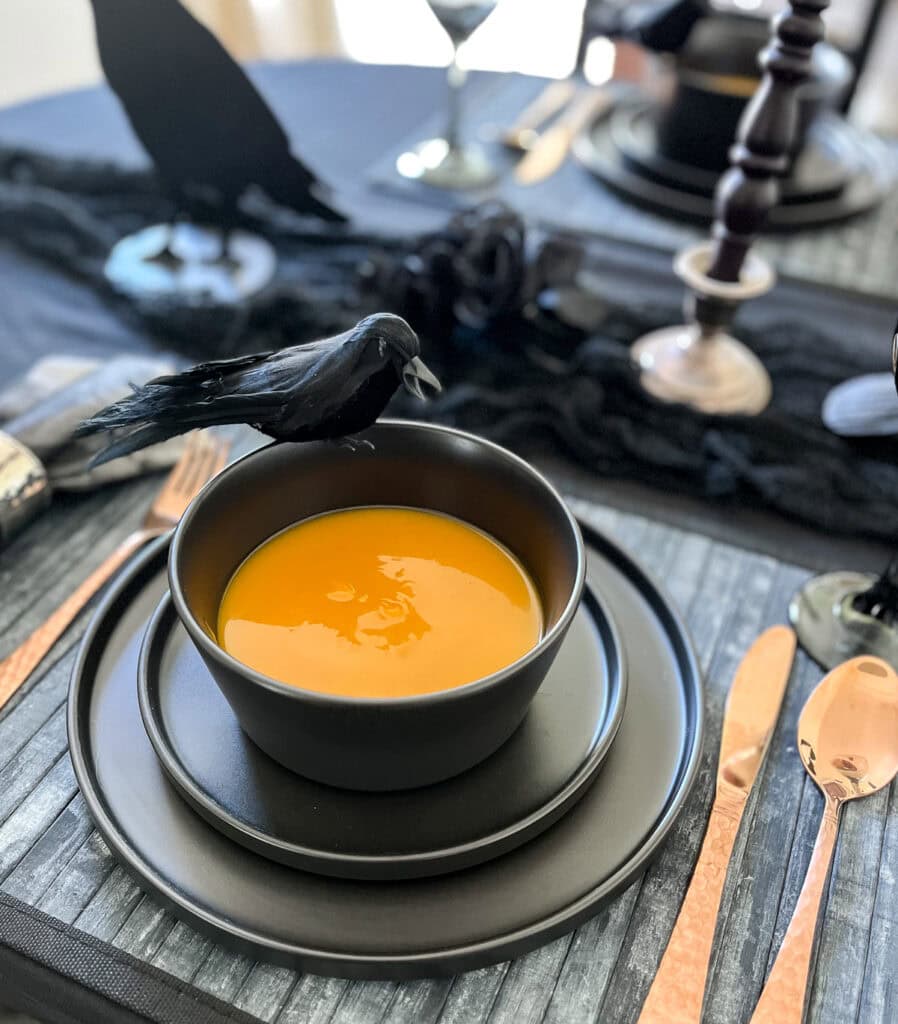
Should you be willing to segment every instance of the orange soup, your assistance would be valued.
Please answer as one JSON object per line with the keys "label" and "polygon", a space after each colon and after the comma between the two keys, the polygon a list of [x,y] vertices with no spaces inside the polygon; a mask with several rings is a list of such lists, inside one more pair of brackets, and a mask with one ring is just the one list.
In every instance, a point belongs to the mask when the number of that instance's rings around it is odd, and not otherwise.
{"label": "orange soup", "polygon": [[248,556],[230,580],[219,610],[217,640],[235,658],[270,677],[311,690],[366,698],[407,696],[452,688],[471,682],[511,664],[538,643],[543,615],[535,587],[521,564],[503,546],[478,529],[446,515],[408,508],[372,507],[335,512],[298,523],[269,539]]}

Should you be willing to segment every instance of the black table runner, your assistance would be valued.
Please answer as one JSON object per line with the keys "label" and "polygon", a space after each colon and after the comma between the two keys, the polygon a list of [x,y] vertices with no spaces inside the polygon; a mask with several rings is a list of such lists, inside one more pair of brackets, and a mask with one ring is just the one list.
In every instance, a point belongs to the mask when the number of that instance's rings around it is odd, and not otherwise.
{"label": "black table runner", "polygon": [[[678,242],[694,231],[643,213],[636,217],[656,246],[622,244],[615,199],[572,163],[538,189],[518,189],[503,178],[499,191],[532,218],[556,218],[558,197],[578,211],[577,227],[593,235],[586,266],[608,314],[593,325],[584,344],[539,333],[513,306],[469,339],[464,328],[449,338],[442,326],[452,318],[453,302],[427,296],[446,287],[425,279],[423,296],[379,273],[365,291],[354,271],[370,253],[402,265],[396,249],[426,253],[429,242],[412,242],[429,215],[441,232],[449,213],[446,202],[430,207],[435,192],[394,182],[399,199],[372,193],[366,184],[390,174],[397,144],[374,133],[349,132],[340,167],[325,168],[357,215],[356,241],[314,240],[280,224],[275,231],[282,261],[278,284],[240,313],[171,311],[167,305],[137,314],[112,295],[101,276],[103,253],[115,236],[170,212],[110,119],[110,142],[87,160],[58,143],[45,156],[27,157],[35,138],[5,127],[0,116],[1,200],[9,212],[6,229],[24,248],[10,274],[9,308],[28,323],[30,357],[70,336],[74,298],[84,309],[88,350],[99,335],[116,346],[146,344],[145,335],[199,358],[282,345],[338,331],[377,307],[406,314],[422,333],[428,359],[435,359],[449,393],[426,409],[407,402],[392,409],[473,429],[530,455],[537,440],[600,475],[645,481],[666,491],[690,493],[723,506],[764,505],[837,535],[861,535],[889,542],[898,534],[898,474],[890,464],[894,440],[878,444],[837,440],[819,422],[819,408],[828,387],[853,374],[887,367],[890,307],[874,296],[838,290],[819,263],[814,284],[786,279],[776,293],[746,307],[737,328],[768,365],[774,380],[774,405],[756,420],[706,417],[654,401],[642,393],[629,362],[626,345],[639,334],[679,317],[680,289],[658,244]],[[471,129],[508,118],[539,84],[530,79],[492,75],[474,80]],[[358,67],[315,63],[293,71],[308,87],[295,96],[331,95],[334,82],[354,83]],[[491,265],[490,236],[501,217],[484,215],[460,230],[481,232],[485,240],[460,275]],[[816,232],[814,252],[845,250],[844,231],[862,231],[862,220]],[[298,135],[298,145],[322,146],[321,166],[337,156],[323,147],[322,104]],[[369,91],[369,104],[394,98],[395,69],[367,69],[383,91]],[[284,93],[287,68],[265,66],[258,71],[276,103]],[[345,176],[366,144],[376,167],[351,184]],[[70,97],[71,103],[108,118],[97,91]],[[69,279],[57,281],[44,269],[49,258],[65,265]],[[56,116],[61,99],[31,105],[35,115]],[[800,238],[768,243],[777,258]],[[880,226],[887,207],[863,220]],[[859,287],[870,291],[871,283],[857,267]],[[434,73],[406,70],[409,77],[431,79]],[[381,223],[388,209],[394,213],[389,231]],[[441,310],[432,324],[421,312]],[[613,239],[594,234],[612,228]],[[65,306],[53,308],[56,293]]]}

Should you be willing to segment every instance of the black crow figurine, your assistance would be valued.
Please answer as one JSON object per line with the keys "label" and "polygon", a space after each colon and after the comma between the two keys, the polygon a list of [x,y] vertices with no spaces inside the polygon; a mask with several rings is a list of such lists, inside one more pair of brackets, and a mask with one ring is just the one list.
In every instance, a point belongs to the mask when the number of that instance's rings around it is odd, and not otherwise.
{"label": "black crow figurine", "polygon": [[378,313],[365,318],[352,329],[334,337],[281,350],[203,363],[181,373],[157,378],[133,390],[133,395],[111,405],[80,425],[76,437],[110,430],[112,443],[94,458],[95,466],[190,430],[217,425],[246,423],[277,440],[300,441],[348,438],[374,423],[400,384],[420,398],[425,398],[425,386],[439,392],[440,384],[421,359],[419,339],[405,320],[392,314]]}
{"label": "black crow figurine", "polygon": [[162,184],[176,204],[178,213],[215,210],[224,227],[233,221],[240,198],[251,185],[258,185],[274,202],[333,222],[346,219],[330,205],[327,188],[290,152],[287,134],[245,73],[214,36],[176,0],[92,0],[100,60],[108,82],[121,101],[135,133],[153,161]]}

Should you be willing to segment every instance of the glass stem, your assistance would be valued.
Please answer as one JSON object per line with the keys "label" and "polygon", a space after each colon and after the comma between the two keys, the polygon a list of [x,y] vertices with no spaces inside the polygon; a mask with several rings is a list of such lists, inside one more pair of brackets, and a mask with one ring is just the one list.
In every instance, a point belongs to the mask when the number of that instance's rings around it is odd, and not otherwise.
{"label": "glass stem", "polygon": [[454,48],[452,59],[448,69],[448,117],[446,133],[446,138],[450,151],[457,150],[460,146],[461,90],[466,78],[466,72],[458,65],[458,50]]}
{"label": "glass stem", "polygon": [[855,610],[876,618],[890,626],[898,626],[898,556],[894,556],[884,572],[869,589],[856,595],[852,603]]}

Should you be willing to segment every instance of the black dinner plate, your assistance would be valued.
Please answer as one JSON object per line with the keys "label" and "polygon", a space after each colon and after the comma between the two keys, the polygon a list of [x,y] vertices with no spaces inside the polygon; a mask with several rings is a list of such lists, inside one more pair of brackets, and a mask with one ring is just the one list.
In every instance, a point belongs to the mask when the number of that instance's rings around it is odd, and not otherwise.
{"label": "black dinner plate", "polygon": [[[655,112],[651,104],[641,106],[623,107],[611,119],[609,127],[613,142],[627,164],[642,176],[677,189],[712,198],[722,171],[697,167],[663,156],[658,143]],[[845,152],[845,135],[841,130],[842,120],[825,117],[815,125],[789,176],[782,180],[780,203],[801,202],[821,202],[837,199],[849,183],[852,173],[857,173],[857,160],[851,151]]]}
{"label": "black dinner plate", "polygon": [[167,779],[143,728],[136,692],[138,654],[145,626],[166,588],[164,539],[146,550],[113,585],[88,628],[73,673],[68,710],[70,753],[82,794],[105,842],[143,887],[182,918],[230,948],[305,971],[349,977],[401,978],[443,975],[506,960],[557,937],[589,917],[647,867],[681,810],[696,775],[702,731],[702,690],[699,669],[684,628],[668,602],[640,568],[613,543],[585,526],[591,584],[611,608],[627,655],[628,701],[619,733],[594,784],[557,823],[529,842],[487,863],[435,877],[401,881],[362,881],[330,878],[278,864],[227,839],[192,810]]}
{"label": "black dinner plate", "polygon": [[[655,150],[654,130],[646,100],[625,96],[578,135],[572,146],[573,155],[589,172],[618,193],[650,209],[687,220],[710,222],[713,217],[713,191],[717,176],[661,158]],[[788,179],[783,186],[783,201],[770,211],[768,223],[769,230],[786,231],[838,221],[862,212],[880,201],[895,179],[886,144],[834,114],[820,117],[812,127],[806,150],[800,159],[800,176]]]}
{"label": "black dinner plate", "polygon": [[626,689],[620,640],[608,614],[597,597],[588,589],[570,630],[520,729],[493,755],[476,767],[444,782],[420,788],[379,793],[334,788],[297,775],[267,756],[243,733],[234,714],[179,621],[169,594],[164,595],[145,633],[138,679],[138,695],[145,728],[163,767],[176,788],[207,821],[235,841],[277,861],[324,874],[348,878],[399,879],[438,874],[477,864],[519,846],[547,828],[579,799],[596,776],[623,719]]}

